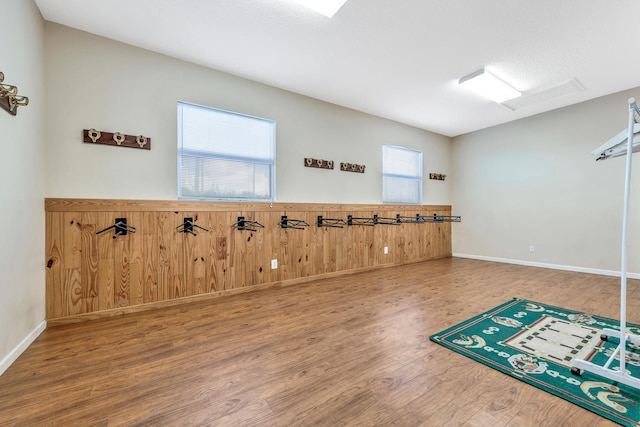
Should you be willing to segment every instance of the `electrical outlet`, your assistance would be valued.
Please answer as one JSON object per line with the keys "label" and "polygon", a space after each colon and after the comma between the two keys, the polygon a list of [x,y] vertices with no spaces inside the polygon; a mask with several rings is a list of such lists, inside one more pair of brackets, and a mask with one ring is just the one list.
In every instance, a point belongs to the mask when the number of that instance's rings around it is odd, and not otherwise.
{"label": "electrical outlet", "polygon": [[384,248],[384,254],[388,254],[389,250],[388,252],[388,248],[386,245]]}
{"label": "electrical outlet", "polygon": [[278,264],[277,259],[273,259],[272,261],[271,259],[271,269],[276,269],[278,268]]}
{"label": "electrical outlet", "polygon": [[535,251],[535,247],[534,245],[530,245],[529,247],[529,251],[530,253],[534,253]]}

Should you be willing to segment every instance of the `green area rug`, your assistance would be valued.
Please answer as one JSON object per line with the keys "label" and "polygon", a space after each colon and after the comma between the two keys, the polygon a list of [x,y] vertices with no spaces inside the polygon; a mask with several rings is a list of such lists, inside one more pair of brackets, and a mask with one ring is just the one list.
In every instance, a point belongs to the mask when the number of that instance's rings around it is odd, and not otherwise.
{"label": "green area rug", "polygon": [[[520,299],[514,299],[497,307],[430,337],[431,340],[452,350],[576,404],[622,425],[637,427],[640,423],[640,390],[607,379],[590,372],[584,372],[582,376],[576,376],[571,373],[573,359],[583,359],[603,366],[619,343],[616,338],[603,342],[600,337],[602,328],[619,329],[618,321]],[[640,349],[627,345],[626,368],[630,375],[640,378]],[[627,323],[629,333],[640,334],[640,326]]]}

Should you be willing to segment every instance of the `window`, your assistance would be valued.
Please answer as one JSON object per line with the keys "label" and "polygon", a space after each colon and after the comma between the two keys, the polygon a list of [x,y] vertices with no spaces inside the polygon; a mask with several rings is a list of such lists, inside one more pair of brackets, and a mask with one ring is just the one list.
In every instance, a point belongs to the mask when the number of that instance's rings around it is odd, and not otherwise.
{"label": "window", "polygon": [[383,145],[383,203],[422,204],[422,152],[398,146],[390,145]]}
{"label": "window", "polygon": [[178,107],[178,198],[249,200],[275,200],[275,121],[268,120],[212,108],[179,102]]}

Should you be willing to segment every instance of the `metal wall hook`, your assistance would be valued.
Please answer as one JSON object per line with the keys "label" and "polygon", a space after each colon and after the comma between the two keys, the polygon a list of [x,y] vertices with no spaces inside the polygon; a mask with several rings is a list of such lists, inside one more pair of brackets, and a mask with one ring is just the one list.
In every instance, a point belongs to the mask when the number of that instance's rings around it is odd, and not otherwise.
{"label": "metal wall hook", "polygon": [[197,233],[194,232],[194,227],[197,228],[201,229],[208,232],[209,230],[195,223],[192,217],[185,217],[183,220],[183,224],[180,225],[176,227],[176,231],[183,233],[188,233],[197,236]]}
{"label": "metal wall hook", "polygon": [[396,220],[400,223],[417,223],[421,224],[425,222],[425,217],[418,214],[414,216],[402,216],[399,214],[396,215]]}
{"label": "metal wall hook", "polygon": [[461,222],[461,216],[450,216],[434,214],[433,215],[432,217],[423,217],[425,218],[425,222],[437,223],[450,222]]}
{"label": "metal wall hook", "polygon": [[433,214],[433,222],[461,222],[461,217],[459,216],[449,216]]}
{"label": "metal wall hook", "polygon": [[395,218],[389,218],[379,217],[376,213],[373,218],[374,224],[398,225],[400,225],[400,223],[397,217]]}
{"label": "metal wall hook", "polygon": [[347,225],[345,221],[341,219],[327,218],[323,218],[320,214],[317,218],[317,226],[320,227],[326,227],[343,228],[343,225]]}
{"label": "metal wall hook", "polygon": [[282,215],[284,216],[281,216],[281,220],[278,224],[283,228],[304,229],[305,227],[309,227],[309,224],[307,223],[303,220],[299,220],[289,219],[286,215]]}
{"label": "metal wall hook", "polygon": [[353,215],[348,215],[347,224],[350,226],[354,225],[373,226],[375,225],[375,219],[373,218],[358,218],[351,216]]}
{"label": "metal wall hook", "polygon": [[17,96],[18,90],[16,86],[4,84],[0,84],[0,96],[5,97],[13,96]]}
{"label": "metal wall hook", "polygon": [[254,227],[264,228],[264,225],[263,225],[258,222],[254,220],[246,220],[244,216],[238,216],[238,221],[231,226],[238,229],[239,230],[256,231],[258,230]]}
{"label": "metal wall hook", "polygon": [[18,95],[18,88],[13,85],[2,83],[4,80],[4,73],[0,72],[0,103],[0,107],[11,114],[15,116],[17,113],[17,107],[22,106],[26,106],[29,102],[29,98],[25,96]]}
{"label": "metal wall hook", "polygon": [[127,224],[127,218],[115,218],[115,222],[114,225],[108,227],[95,233],[96,235],[107,231],[114,228],[114,235],[111,237],[114,239],[121,235],[125,235],[129,232],[134,233],[136,232],[136,228]]}

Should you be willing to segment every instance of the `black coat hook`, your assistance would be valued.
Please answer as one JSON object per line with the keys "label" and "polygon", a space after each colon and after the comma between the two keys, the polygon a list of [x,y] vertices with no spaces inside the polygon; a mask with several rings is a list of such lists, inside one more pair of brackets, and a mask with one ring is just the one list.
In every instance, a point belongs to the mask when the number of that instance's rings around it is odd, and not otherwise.
{"label": "black coat hook", "polygon": [[209,230],[196,224],[195,223],[192,217],[185,217],[183,220],[183,224],[180,225],[175,228],[179,231],[178,232],[193,234],[191,235],[197,236],[197,233],[194,232],[194,227],[197,228],[201,229],[208,232]]}
{"label": "black coat hook", "polygon": [[127,218],[115,218],[115,224],[100,231],[96,232],[96,235],[107,231],[113,228],[114,230],[114,235],[111,237],[114,239],[121,235],[125,236],[128,232],[135,233],[137,228],[127,225]]}
{"label": "black coat hook", "polygon": [[258,230],[254,227],[264,228],[264,225],[263,225],[258,222],[254,220],[247,220],[242,216],[238,216],[238,220],[237,222],[233,224],[233,227],[238,229],[239,230],[256,231]]}
{"label": "black coat hook", "polygon": [[324,218],[320,214],[317,218],[317,226],[320,227],[326,227],[343,228],[343,226],[347,224],[346,223],[343,219],[329,218]]}
{"label": "black coat hook", "polygon": [[289,219],[286,215],[282,215],[284,216],[281,216],[281,220],[278,224],[283,228],[304,229],[305,227],[309,227],[309,224],[307,223],[303,220],[299,220]]}

